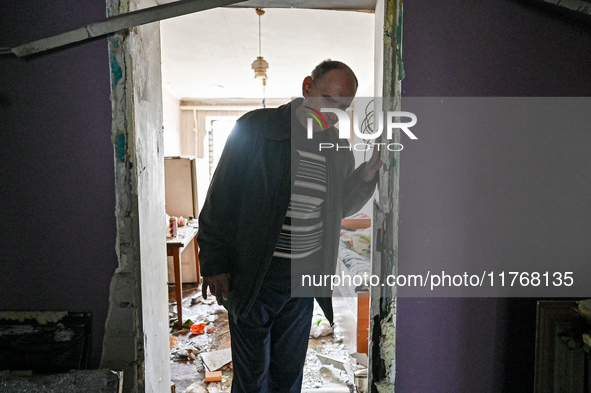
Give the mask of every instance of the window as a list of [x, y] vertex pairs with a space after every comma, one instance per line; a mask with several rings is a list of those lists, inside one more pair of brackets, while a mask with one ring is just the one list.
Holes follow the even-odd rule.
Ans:
[[214, 173], [229, 135], [237, 119], [235, 116], [214, 117], [209, 123], [208, 135], [209, 155], [209, 178], [212, 179]]

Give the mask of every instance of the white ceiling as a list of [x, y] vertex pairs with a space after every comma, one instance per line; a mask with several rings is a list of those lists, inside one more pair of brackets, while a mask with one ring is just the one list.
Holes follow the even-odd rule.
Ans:
[[[240, 8], [229, 7], [214, 9], [163, 21], [161, 25], [163, 87], [178, 99], [237, 98], [263, 98], [263, 88], [260, 80], [255, 80], [251, 64], [258, 55], [258, 16], [253, 8]], [[268, 98], [287, 98], [301, 95], [301, 82], [320, 61], [329, 58], [346, 62], [354, 71], [360, 81], [358, 95], [373, 96], [374, 44], [374, 14], [367, 12], [299, 9], [267, 8], [261, 18], [262, 40], [262, 56], [269, 62], [268, 79], [264, 94]]]

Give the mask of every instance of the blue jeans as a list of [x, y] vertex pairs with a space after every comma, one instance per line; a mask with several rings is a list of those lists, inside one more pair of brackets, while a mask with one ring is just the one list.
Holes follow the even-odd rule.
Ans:
[[245, 318], [236, 319], [229, 317], [233, 371], [232, 393], [300, 392], [313, 311], [313, 298], [292, 298], [289, 284], [273, 284], [264, 282], [251, 309]]

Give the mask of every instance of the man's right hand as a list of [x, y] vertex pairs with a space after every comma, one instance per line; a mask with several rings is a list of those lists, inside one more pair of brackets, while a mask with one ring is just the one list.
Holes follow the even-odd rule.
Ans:
[[223, 300], [227, 299], [229, 290], [229, 278], [227, 273], [206, 277], [203, 277], [202, 290], [202, 295], [203, 299], [207, 299], [207, 291], [209, 287], [210, 292], [215, 296], [219, 305], [223, 305]]

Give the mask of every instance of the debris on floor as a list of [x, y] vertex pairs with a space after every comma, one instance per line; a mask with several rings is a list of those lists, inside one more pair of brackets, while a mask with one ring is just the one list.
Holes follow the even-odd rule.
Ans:
[[205, 374], [205, 382], [221, 382], [222, 380], [222, 372], [220, 371], [206, 371]]
[[[178, 330], [175, 323], [171, 324], [170, 346], [171, 350], [171, 366], [172, 380], [176, 387], [176, 393], [230, 393], [233, 369], [231, 361], [230, 339], [227, 310], [218, 305], [213, 296], [205, 300], [201, 296], [199, 287], [194, 286], [187, 289], [183, 287], [183, 314], [187, 319], [182, 330]], [[367, 356], [363, 354], [351, 354], [343, 342], [343, 337], [337, 326], [333, 329], [316, 303], [312, 324], [301, 392], [310, 393], [366, 393], [360, 385], [367, 384]], [[176, 305], [174, 301], [174, 291], [172, 286], [170, 294], [171, 303], [169, 303], [171, 318], [176, 321]], [[361, 389], [355, 387], [356, 383]]]
[[170, 350], [172, 351], [178, 344], [178, 337], [174, 336], [170, 336], [169, 338], [170, 344]]
[[192, 384], [185, 390], [184, 389], [184, 393], [207, 393], [207, 391], [203, 383], [199, 382], [196, 382]]
[[205, 332], [206, 323], [195, 323], [190, 326], [191, 333], [194, 334], [204, 334]]
[[0, 373], [0, 391], [6, 393], [26, 392], [31, 393], [57, 392], [64, 393], [116, 393], [122, 391], [123, 377], [122, 373], [109, 370], [73, 370], [66, 373], [48, 374], [38, 374], [18, 372], [5, 370]]
[[349, 359], [343, 360], [338, 359], [334, 358], [324, 355], [320, 354], [316, 354], [316, 356], [323, 365], [331, 365], [338, 369], [346, 372], [349, 380], [353, 380], [353, 365], [351, 364]]
[[226, 349], [201, 353], [201, 357], [204, 364], [208, 370], [213, 372], [218, 370], [224, 366], [230, 363], [232, 359], [231, 354], [231, 348], [226, 348]]
[[312, 320], [312, 324], [310, 334], [311, 337], [316, 338], [329, 335], [333, 333], [333, 330], [327, 318], [323, 315], [319, 314], [315, 314]]
[[339, 382], [347, 386], [353, 386], [353, 381], [345, 369], [339, 369], [329, 362], [325, 364], [321, 361], [318, 355], [337, 360], [342, 363], [350, 363], [350, 358], [349, 354], [344, 344], [337, 344], [327, 343], [309, 347], [306, 357], [306, 362], [304, 370], [304, 376], [302, 386], [303, 389], [316, 389], [333, 382]]
[[368, 391], [368, 370], [366, 367], [355, 372], [354, 376], [354, 380], [356, 388], [358, 393], [367, 393]]

